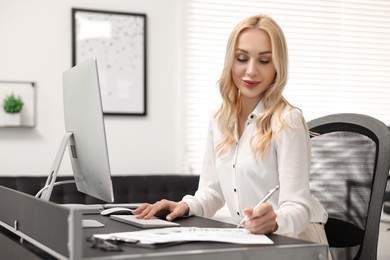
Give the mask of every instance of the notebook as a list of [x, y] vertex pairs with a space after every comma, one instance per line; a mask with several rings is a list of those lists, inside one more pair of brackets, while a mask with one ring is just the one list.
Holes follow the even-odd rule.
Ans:
[[110, 218], [114, 220], [122, 222], [128, 224], [143, 228], [149, 228], [170, 227], [177, 227], [181, 225], [178, 223], [172, 222], [165, 220], [160, 219], [153, 217], [150, 219], [137, 219], [135, 215], [111, 215]]

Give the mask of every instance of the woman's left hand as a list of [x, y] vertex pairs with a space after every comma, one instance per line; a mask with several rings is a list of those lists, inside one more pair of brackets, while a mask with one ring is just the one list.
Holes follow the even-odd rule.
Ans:
[[244, 210], [244, 214], [250, 219], [243, 226], [252, 233], [259, 234], [269, 234], [275, 232], [278, 228], [276, 220], [276, 214], [271, 204], [269, 203], [264, 203], [256, 208], [248, 208]]

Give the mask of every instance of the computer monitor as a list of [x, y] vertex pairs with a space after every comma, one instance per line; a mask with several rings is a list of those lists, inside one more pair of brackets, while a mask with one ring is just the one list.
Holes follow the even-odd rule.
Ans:
[[114, 203], [114, 198], [111, 177], [104, 122], [102, 109], [101, 96], [98, 73], [97, 61], [94, 57], [77, 65], [63, 73], [63, 94], [65, 126], [66, 132], [63, 138], [51, 171], [47, 180], [45, 187], [40, 196], [42, 199], [49, 200], [53, 188], [56, 184], [55, 180], [63, 157], [64, 151], [68, 148], [73, 171], [74, 181], [79, 191], [104, 201]]

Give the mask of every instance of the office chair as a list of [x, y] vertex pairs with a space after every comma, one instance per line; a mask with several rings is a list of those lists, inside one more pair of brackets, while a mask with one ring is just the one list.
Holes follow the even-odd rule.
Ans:
[[[387, 183], [385, 195], [384, 202], [383, 213], [387, 215], [390, 215], [390, 171], [389, 173]], [[390, 124], [388, 127], [390, 131]], [[390, 229], [386, 230], [389, 231], [389, 230]]]
[[342, 259], [377, 260], [377, 250], [379, 227], [383, 201], [390, 165], [390, 132], [386, 125], [378, 120], [368, 116], [357, 114], [334, 114], [315, 119], [307, 123], [311, 134], [312, 156], [310, 179], [310, 185], [313, 195], [323, 204], [329, 215], [325, 228], [333, 260]]

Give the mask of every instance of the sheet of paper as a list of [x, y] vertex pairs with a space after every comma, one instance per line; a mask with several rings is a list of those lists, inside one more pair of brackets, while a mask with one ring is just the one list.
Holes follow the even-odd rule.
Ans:
[[[152, 244], [185, 241], [208, 241], [232, 243], [243, 244], [274, 244], [266, 235], [253, 234], [245, 229], [227, 228], [209, 228], [187, 227], [175, 227], [173, 228], [165, 228], [153, 229], [131, 232], [126, 232], [112, 233], [108, 235], [111, 239], [132, 241], [136, 240], [143, 244]], [[101, 238], [106, 237], [107, 239], [107, 235], [100, 235]]]
[[231, 243], [244, 244], [273, 244], [273, 241], [268, 238], [267, 236], [258, 234], [251, 234], [248, 230], [244, 229], [230, 228], [200, 228], [195, 227], [191, 228], [183, 228], [180, 233], [180, 237], [187, 237], [191, 240], [204, 241], [214, 241]]

